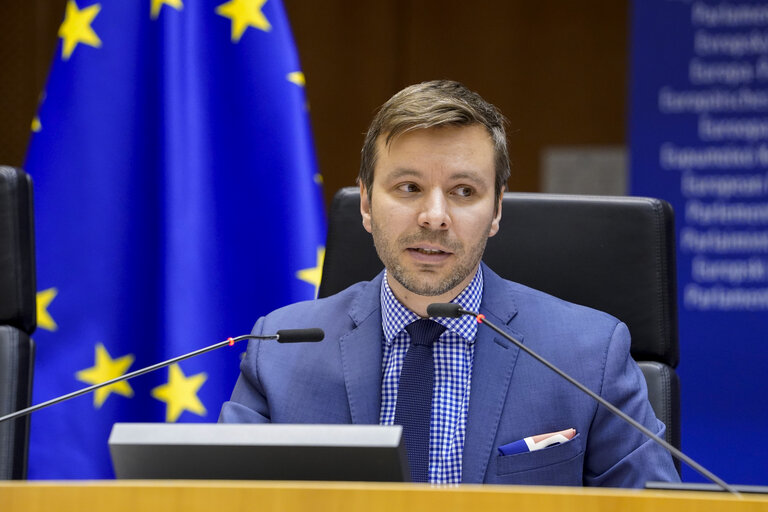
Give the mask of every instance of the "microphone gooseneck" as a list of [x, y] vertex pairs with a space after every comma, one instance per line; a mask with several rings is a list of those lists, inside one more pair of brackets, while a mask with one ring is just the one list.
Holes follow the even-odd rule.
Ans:
[[309, 342], [321, 341], [324, 337], [324, 330], [317, 328], [291, 329], [281, 330], [273, 335], [244, 335], [228, 339], [209, 346], [123, 375], [55, 398], [47, 401], [0, 417], [0, 423], [24, 416], [53, 405], [91, 392], [101, 388], [145, 374], [198, 355], [226, 346], [231, 346], [235, 343], [245, 339], [274, 339], [282, 343]]
[[614, 414], [641, 432], [646, 436], [670, 452], [673, 457], [685, 463], [693, 469], [726, 491], [738, 496], [742, 495], [714, 474], [654, 433], [631, 417], [544, 358], [522, 343], [492, 323], [482, 314], [462, 309], [458, 304], [446, 303], [433, 303], [428, 306], [427, 312], [430, 317], [442, 317], [457, 318], [463, 315], [470, 315], [475, 317], [478, 323], [486, 325], [525, 352], [595, 400]]

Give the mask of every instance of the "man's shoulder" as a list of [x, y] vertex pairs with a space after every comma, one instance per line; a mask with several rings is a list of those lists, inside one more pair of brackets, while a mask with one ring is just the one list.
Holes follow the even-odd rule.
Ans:
[[491, 271], [486, 277], [486, 284], [491, 284], [489, 292], [497, 296], [493, 299], [497, 308], [506, 308], [515, 319], [514, 323], [526, 325], [533, 323], [537, 324], [539, 328], [571, 329], [590, 324], [590, 330], [597, 328], [613, 330], [621, 321], [610, 314], [585, 305], [577, 304], [545, 292], [520, 283], [502, 278]]
[[561, 298], [540, 290], [512, 281], [507, 281], [513, 289], [513, 293], [528, 303], [545, 306], [552, 311], [557, 311], [563, 314], [568, 314], [580, 316], [587, 316], [591, 318], [602, 318], [607, 321], [614, 322], [619, 321], [615, 317], [603, 311], [598, 310], [588, 306], [578, 304]]
[[349, 319], [349, 316], [364, 315], [366, 311], [375, 309], [377, 302], [371, 299], [378, 297], [377, 291], [380, 286], [380, 275], [369, 281], [364, 281], [356, 283], [337, 293], [327, 297], [293, 303], [275, 310], [264, 317], [264, 322], [287, 326], [311, 323], [326, 323], [336, 321], [339, 314]]

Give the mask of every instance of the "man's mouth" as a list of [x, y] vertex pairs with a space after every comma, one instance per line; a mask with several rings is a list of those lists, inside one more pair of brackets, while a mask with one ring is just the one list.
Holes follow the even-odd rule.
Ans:
[[407, 248], [407, 251], [416, 262], [427, 264], [435, 264], [445, 262], [453, 253], [445, 249], [439, 247], [418, 245]]
[[415, 248], [414, 248], [410, 249], [413, 250], [422, 254], [432, 255], [443, 254], [447, 254], [446, 252], [438, 249]]

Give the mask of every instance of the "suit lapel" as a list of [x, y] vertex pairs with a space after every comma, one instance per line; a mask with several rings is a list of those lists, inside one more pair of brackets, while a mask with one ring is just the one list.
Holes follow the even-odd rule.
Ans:
[[[519, 349], [486, 326], [478, 326], [474, 357], [462, 470], [462, 482], [482, 482], [490, 459], [503, 407], [506, 400], [510, 382], [517, 358]], [[505, 281], [483, 264], [484, 287], [481, 311], [493, 323], [504, 328], [516, 314], [517, 308]], [[510, 331], [519, 341], [523, 341], [521, 335]]]
[[379, 420], [381, 395], [382, 333], [380, 302], [379, 297], [382, 273], [377, 278], [366, 284], [350, 309], [349, 314], [357, 327], [339, 339], [342, 366], [352, 420], [353, 424], [378, 424]]

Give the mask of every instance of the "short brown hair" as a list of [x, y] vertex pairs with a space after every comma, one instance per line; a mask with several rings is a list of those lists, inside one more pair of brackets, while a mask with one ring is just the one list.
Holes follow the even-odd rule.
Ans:
[[389, 145], [398, 135], [414, 130], [449, 125], [457, 126], [479, 124], [484, 126], [491, 137], [494, 148], [496, 177], [495, 182], [495, 196], [497, 201], [510, 175], [510, 167], [505, 130], [505, 119], [497, 108], [459, 82], [444, 80], [435, 80], [410, 86], [395, 94], [380, 108], [369, 127], [361, 153], [361, 165], [357, 180], [365, 186], [370, 200], [377, 156], [376, 141], [380, 135], [386, 134], [385, 145]]

